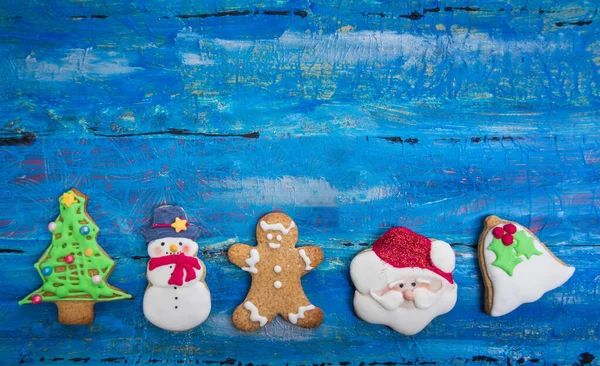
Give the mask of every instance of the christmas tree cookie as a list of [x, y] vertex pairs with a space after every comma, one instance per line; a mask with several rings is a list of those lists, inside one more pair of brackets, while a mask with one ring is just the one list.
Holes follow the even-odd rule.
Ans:
[[99, 228], [96, 224], [88, 215], [86, 210], [88, 197], [75, 189], [71, 189], [59, 198], [60, 214], [56, 220], [47, 226], [52, 235], [51, 244], [34, 266], [43, 280], [42, 286], [19, 302], [19, 305], [26, 304], [39, 304], [43, 302], [55, 302], [58, 308], [59, 322], [63, 324], [89, 324], [93, 322], [94, 316], [94, 305], [98, 302], [131, 299], [131, 295], [107, 283], [107, 279], [115, 266], [114, 262], [98, 244], [97, 239]]
[[523, 304], [537, 301], [543, 294], [564, 284], [574, 273], [575, 268], [567, 265], [555, 256], [534, 234], [524, 227], [516, 223], [507, 221], [494, 216], [488, 216], [485, 221], [484, 228], [479, 239], [478, 248], [479, 265], [483, 275], [485, 288], [484, 310], [492, 316], [501, 316], [509, 313]]

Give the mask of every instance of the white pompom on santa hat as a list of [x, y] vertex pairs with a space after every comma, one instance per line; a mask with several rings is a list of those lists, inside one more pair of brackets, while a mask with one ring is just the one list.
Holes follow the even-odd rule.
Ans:
[[455, 256], [454, 252], [449, 244], [443, 241], [437, 240], [433, 241], [404, 227], [397, 227], [389, 230], [373, 244], [373, 250], [378, 257], [386, 263], [395, 268], [417, 268], [429, 271], [452, 284], [454, 283], [452, 273], [455, 267]]

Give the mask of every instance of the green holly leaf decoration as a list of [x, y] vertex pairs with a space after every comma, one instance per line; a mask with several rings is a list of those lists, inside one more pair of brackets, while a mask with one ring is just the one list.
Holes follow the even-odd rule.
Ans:
[[494, 238], [488, 247], [489, 250], [493, 251], [496, 255], [496, 260], [491, 264], [505, 271], [508, 275], [512, 276], [514, 268], [524, 260], [518, 257], [516, 253], [514, 248], [514, 244], [509, 246], [505, 246], [500, 239]]
[[514, 248], [517, 255], [524, 255], [528, 260], [534, 255], [542, 255], [542, 252], [538, 251], [535, 247], [534, 243], [534, 239], [526, 234], [524, 230], [516, 232], [513, 236], [515, 241]]

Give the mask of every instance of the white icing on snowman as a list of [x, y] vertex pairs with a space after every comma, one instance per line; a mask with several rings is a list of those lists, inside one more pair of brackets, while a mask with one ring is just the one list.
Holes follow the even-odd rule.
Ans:
[[255, 249], [251, 249], [250, 252], [250, 258], [249, 258], [245, 260], [249, 267], [242, 267], [241, 269], [245, 271], [250, 272], [254, 274], [258, 273], [258, 269], [254, 266], [259, 262], [260, 258], [259, 252]]
[[306, 306], [300, 306], [298, 310], [298, 313], [294, 314], [295, 313], [289, 313], [288, 316], [290, 323], [295, 324], [297, 323], [298, 319], [304, 319], [304, 313], [307, 311], [314, 310], [315, 306], [311, 304], [310, 304]]
[[150, 261], [147, 270], [147, 278], [151, 286], [146, 289], [143, 299], [143, 313], [149, 321], [160, 328], [172, 331], [183, 331], [191, 329], [203, 323], [209, 315], [211, 308], [211, 302], [210, 293], [206, 284], [200, 280], [204, 277], [205, 268], [196, 256], [198, 249], [197, 242], [186, 238], [166, 237], [151, 241], [148, 245], [148, 253], [151, 259], [179, 255], [183, 255], [194, 258], [198, 263], [199, 269], [193, 269], [196, 278], [184, 282], [179, 287], [168, 283], [177, 264], [169, 264], [150, 269]]
[[250, 311], [251, 312], [250, 316], [250, 320], [254, 322], [259, 322], [260, 326], [261, 327], [265, 326], [268, 320], [266, 317], [260, 315], [258, 309], [252, 302], [248, 301], [247, 300], [244, 304], [244, 308]]

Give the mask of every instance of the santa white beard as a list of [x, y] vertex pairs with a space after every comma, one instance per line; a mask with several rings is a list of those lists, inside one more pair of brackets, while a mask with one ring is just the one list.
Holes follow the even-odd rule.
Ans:
[[[407, 335], [413, 335], [424, 329], [435, 317], [447, 313], [455, 306], [457, 299], [457, 285], [450, 283], [433, 272], [418, 268], [396, 268], [384, 263], [374, 252], [370, 251], [357, 255], [351, 265], [351, 276], [356, 289], [354, 297], [354, 306], [355, 312], [359, 318], [370, 323], [387, 325], [398, 332]], [[406, 300], [399, 289], [388, 289], [388, 284], [403, 278], [423, 278], [442, 285], [438, 288], [425, 288], [417, 286], [413, 289], [411, 283], [405, 283], [405, 289], [410, 289], [414, 294], [414, 300], [410, 301]]]
[[457, 301], [457, 286], [454, 284], [439, 290], [438, 293], [431, 293], [432, 296], [428, 297], [416, 297], [412, 307], [405, 307], [401, 306], [405, 303], [403, 297], [400, 305], [394, 306], [393, 299], [398, 300], [397, 294], [402, 294], [394, 290], [393, 298], [386, 301], [389, 308], [384, 307], [369, 295], [365, 295], [355, 290], [354, 301], [354, 308], [358, 317], [370, 323], [387, 325], [398, 332], [407, 335], [414, 335], [422, 330], [436, 317], [451, 311]]

